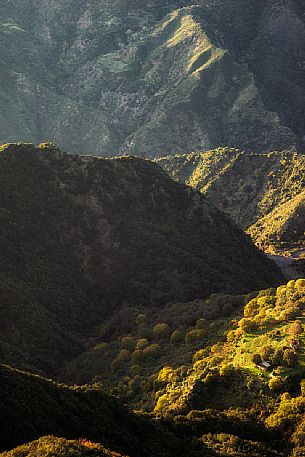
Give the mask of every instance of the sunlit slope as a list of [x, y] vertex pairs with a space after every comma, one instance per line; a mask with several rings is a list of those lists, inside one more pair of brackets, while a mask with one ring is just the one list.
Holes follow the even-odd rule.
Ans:
[[[190, 0], [140, 2], [119, 0], [102, 4], [97, 0], [87, 3], [77, 0], [47, 2], [30, 0], [22, 1], [18, 0], [0, 5], [1, 27], [1, 53], [5, 62], [0, 74], [0, 100], [5, 109], [0, 115], [1, 141], [33, 141], [52, 140], [67, 150], [115, 155], [122, 152], [130, 152], [145, 156], [157, 156], [195, 150], [208, 149], [223, 145], [261, 152], [274, 149], [281, 149], [301, 144], [304, 133], [304, 110], [305, 90], [303, 72], [305, 27], [303, 22], [304, 6], [295, 0], [288, 4], [248, 0], [228, 2], [221, 0], [213, 2], [205, 0], [199, 4]], [[281, 40], [285, 35], [285, 46]]]

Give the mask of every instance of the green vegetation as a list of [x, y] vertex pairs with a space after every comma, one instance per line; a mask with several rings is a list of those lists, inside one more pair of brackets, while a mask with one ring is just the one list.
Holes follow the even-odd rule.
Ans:
[[1, 456], [6, 457], [36, 457], [40, 456], [49, 457], [119, 457], [122, 455], [108, 450], [103, 447], [103, 446], [84, 439], [77, 441], [68, 440], [61, 438], [57, 438], [50, 436], [48, 436], [23, 446], [21, 446], [11, 451], [2, 453]]
[[[5, 64], [2, 69], [0, 88], [0, 102], [6, 108], [0, 111], [1, 141], [23, 140], [36, 143], [51, 138], [64, 149], [76, 152], [112, 155], [125, 152], [151, 157], [213, 148], [223, 145], [259, 152], [294, 147], [302, 148], [305, 125], [305, 87], [303, 71], [305, 33], [302, 23], [305, 10], [301, 0], [296, 0], [291, 4], [245, 0], [197, 2], [193, 0], [155, 0], [148, 2], [117, 0], [105, 2], [102, 8], [99, 0], [71, 0], [48, 2], [9, 0], [0, 4], [0, 54]], [[282, 31], [288, 16], [289, 20], [288, 33]], [[284, 47], [282, 40], [283, 32], [286, 37]]]
[[[199, 297], [205, 298], [214, 292], [243, 292], [279, 284], [281, 276], [270, 261], [264, 257], [232, 223], [195, 191], [190, 191], [184, 186], [171, 181], [157, 165], [145, 160], [128, 157], [111, 160], [65, 155], [49, 143], [36, 148], [29, 144], [6, 146], [0, 156], [1, 203], [0, 214], [0, 300], [2, 314], [0, 352], [2, 362], [30, 370], [35, 369], [48, 375], [58, 376], [68, 362], [100, 343], [109, 342], [134, 330], [135, 322], [128, 309], [134, 307], [143, 315], [148, 308], [159, 308], [168, 303], [187, 302]], [[147, 348], [138, 348], [137, 358], [157, 358], [160, 351], [156, 345], [169, 340], [170, 332], [166, 321], [155, 321], [156, 328], [146, 326], [139, 316], [137, 337], [150, 341]], [[127, 338], [121, 347], [113, 371], [130, 358], [134, 348]]]
[[182, 181], [206, 195], [208, 199], [220, 209], [225, 212], [239, 225], [248, 232], [258, 246], [266, 251], [273, 252], [277, 250], [283, 251], [300, 250], [304, 244], [304, 215], [305, 163], [304, 156], [291, 152], [273, 152], [266, 154], [248, 154], [237, 149], [220, 148], [210, 151], [180, 155], [158, 159], [157, 163], [163, 167], [175, 180]]
[[[153, 162], [130, 157], [104, 159], [65, 155], [51, 143], [44, 143], [36, 148], [30, 144], [5, 144], [0, 155], [1, 200], [0, 247], [3, 254], [0, 260], [1, 359], [6, 365], [0, 365], [0, 449], [5, 457], [52, 456], [126, 455], [132, 457], [212, 457], [228, 455], [239, 457], [300, 457], [304, 449], [303, 434], [305, 355], [305, 280], [290, 281], [284, 286], [277, 287], [282, 278], [274, 266], [233, 223], [198, 192], [173, 181]], [[12, 368], [8, 364], [38, 373], [34, 375]], [[70, 385], [44, 379], [44, 373]]]
[[[0, 413], [1, 425], [0, 450], [4, 451], [24, 443], [47, 435], [64, 436], [70, 439], [87, 438], [78, 444], [69, 443], [55, 439], [45, 438], [8, 454], [15, 456], [42, 455], [49, 449], [50, 455], [66, 448], [71, 452], [71, 456], [78, 457], [77, 451], [81, 456], [102, 455], [93, 452], [95, 445], [86, 444], [86, 440], [96, 442], [102, 442], [105, 446], [124, 455], [139, 456], [183, 456], [183, 442], [158, 422], [141, 415], [136, 415], [128, 412], [119, 402], [116, 398], [105, 395], [99, 385], [69, 387], [1, 365], [0, 370], [0, 394], [1, 408]], [[102, 448], [97, 450], [102, 450], [107, 455], [111, 455]]]

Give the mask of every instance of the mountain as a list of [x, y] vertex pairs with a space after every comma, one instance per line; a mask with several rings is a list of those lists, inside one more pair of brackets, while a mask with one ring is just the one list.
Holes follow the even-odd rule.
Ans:
[[1, 453], [2, 457], [14, 457], [22, 455], [27, 457], [41, 455], [47, 456], [51, 453], [53, 457], [66, 457], [67, 455], [81, 457], [120, 457], [120, 454], [107, 450], [103, 446], [84, 439], [76, 440], [67, 440], [63, 438], [58, 438], [51, 436], [47, 436], [26, 445], [20, 446], [14, 450]]
[[[1, 424], [0, 451], [8, 450], [16, 446], [41, 437], [45, 435], [55, 435], [73, 439], [83, 439], [83, 445], [79, 444], [79, 449], [73, 449], [73, 443], [62, 442], [50, 439], [44, 439], [35, 444], [16, 450], [16, 455], [55, 455], [43, 453], [43, 449], [50, 451], [51, 444], [58, 447], [57, 451], [62, 450], [62, 446], [72, 447], [71, 456], [78, 456], [77, 452], [86, 450], [86, 440], [102, 441], [106, 446], [116, 450], [124, 455], [135, 456], [183, 456], [183, 447], [179, 451], [179, 444], [182, 445], [182, 441], [159, 423], [146, 417], [128, 412], [116, 398], [105, 395], [98, 386], [67, 387], [31, 374], [0, 365], [1, 405]], [[91, 453], [87, 451], [89, 455], [104, 455], [93, 451], [93, 445]], [[106, 451], [100, 447], [99, 451]]]
[[[155, 399], [154, 411], [150, 415], [130, 412], [120, 404], [117, 398], [105, 394], [99, 384], [88, 386], [68, 386], [1, 365], [0, 370], [0, 391], [2, 432], [0, 438], [0, 450], [9, 449], [31, 440], [38, 440], [1, 454], [4, 457], [47, 455], [54, 456], [69, 455], [77, 457], [112, 455], [107, 449], [132, 457], [169, 457], [189, 455], [196, 457], [223, 457], [230, 454], [236, 457], [301, 457], [304, 452], [304, 384], [305, 362], [304, 358], [305, 332], [305, 279], [290, 282], [275, 289], [269, 289], [249, 294], [246, 298], [244, 308], [222, 322], [223, 339], [219, 338], [216, 344], [210, 339], [209, 344], [202, 344], [193, 354], [193, 363], [176, 367], [169, 364], [162, 367], [153, 384]], [[137, 384], [137, 375], [133, 375], [133, 383]]]
[[213, 204], [226, 213], [240, 226], [247, 230], [260, 247], [266, 248], [270, 245], [280, 246], [282, 241], [292, 245], [303, 240], [303, 234], [304, 217], [301, 209], [305, 187], [305, 156], [288, 151], [278, 152], [271, 152], [266, 154], [246, 153], [236, 149], [220, 148], [218, 149], [204, 152], [178, 155], [158, 159], [157, 163], [165, 169], [172, 177], [189, 185], [203, 193]]
[[207, 297], [212, 293], [241, 293], [280, 283], [281, 276], [274, 264], [266, 258], [234, 224], [197, 192], [173, 181], [156, 164], [142, 159], [127, 157], [112, 160], [66, 155], [47, 143], [37, 148], [29, 144], [3, 145], [0, 157], [1, 200], [0, 237], [0, 289], [2, 317], [0, 326], [1, 334], [1, 361], [29, 369], [36, 367], [46, 373], [55, 373], [64, 363], [82, 352], [84, 339], [90, 337], [93, 330], [120, 310], [136, 306], [160, 308], [171, 302]]
[[271, 247], [290, 246], [301, 243], [300, 249], [304, 242], [305, 203], [305, 190], [287, 202], [280, 205], [264, 217], [260, 219], [257, 223], [250, 227], [248, 231], [255, 243], [263, 248]]
[[0, 100], [5, 109], [0, 112], [0, 141], [29, 141], [37, 143], [49, 139], [69, 151], [110, 155], [126, 152], [146, 156], [156, 156], [215, 148], [224, 145], [258, 152], [295, 147], [302, 149], [305, 129], [305, 85], [303, 76], [305, 55], [305, 8], [302, 0], [238, 0], [231, 1], [219, 0], [152, 0], [148, 2], [117, 0], [109, 2], [74, 0], [16, 0], [0, 4], [1, 33], [0, 56], [4, 62], [0, 74]]
[[215, 449], [217, 455], [262, 455], [271, 456], [276, 455], [300, 457], [304, 454], [304, 380], [305, 366], [304, 355], [305, 333], [305, 279], [299, 279], [288, 283], [276, 289], [269, 289], [249, 296], [240, 319], [231, 319], [231, 327], [225, 331], [226, 340], [203, 348], [194, 354], [192, 369], [185, 370], [168, 367], [161, 370], [158, 377], [160, 390], [156, 393], [155, 413], [161, 417], [170, 417], [176, 424], [187, 423], [209, 448]]

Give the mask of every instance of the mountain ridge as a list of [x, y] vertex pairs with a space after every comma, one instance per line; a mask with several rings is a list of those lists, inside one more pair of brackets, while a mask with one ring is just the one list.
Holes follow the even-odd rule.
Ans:
[[[209, 149], [223, 145], [258, 151], [296, 147], [301, 149], [305, 130], [303, 110], [305, 95], [302, 70], [305, 52], [303, 44], [305, 33], [304, 16], [305, 12], [301, 2], [291, 0], [287, 5], [283, 0], [277, 3], [248, 0], [242, 2], [180, 1], [162, 2], [155, 0], [147, 4], [117, 0], [111, 4], [101, 4], [95, 0], [86, 5], [82, 2], [36, 2], [29, 0], [2, 5], [1, 12], [3, 18], [1, 52], [7, 64], [3, 70], [0, 96], [7, 109], [0, 119], [1, 141], [13, 141], [20, 139], [37, 143], [48, 138], [70, 151], [111, 155], [129, 153], [150, 157], [194, 150]], [[243, 20], [238, 12], [243, 9]]]
[[[1, 353], [4, 362], [25, 368], [34, 367], [47, 373], [57, 373], [60, 366], [86, 349], [86, 342], [94, 328], [110, 317], [114, 311], [138, 305], [159, 308], [169, 303], [207, 297], [214, 292], [232, 292], [241, 293], [280, 283], [283, 277], [276, 268], [229, 219], [225, 217], [197, 192], [171, 180], [158, 165], [144, 159], [128, 157], [108, 159], [63, 154], [51, 145], [44, 144], [36, 149], [32, 144], [3, 145], [0, 152], [1, 206], [1, 230], [0, 241], [2, 256], [0, 262], [1, 305], [5, 316], [0, 325], [2, 334]], [[38, 351], [32, 351], [39, 339]]]

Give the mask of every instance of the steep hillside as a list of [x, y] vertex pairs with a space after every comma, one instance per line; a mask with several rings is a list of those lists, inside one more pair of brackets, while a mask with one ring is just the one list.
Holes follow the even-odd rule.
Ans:
[[220, 149], [198, 153], [194, 153], [162, 158], [157, 161], [172, 177], [187, 184], [203, 193], [219, 208], [228, 214], [239, 225], [245, 229], [249, 229], [250, 234], [260, 247], [266, 248], [270, 245], [280, 246], [281, 241], [292, 244], [303, 240], [304, 217], [302, 211], [303, 194], [305, 187], [305, 156], [290, 152], [273, 152], [266, 154], [250, 154], [234, 149]]
[[[85, 438], [89, 440], [102, 442], [106, 447], [132, 457], [176, 456], [183, 456], [183, 447], [179, 450], [180, 439], [176, 438], [162, 425], [146, 417], [130, 413], [113, 397], [109, 397], [102, 392], [100, 386], [87, 386], [70, 388], [42, 378], [1, 365], [0, 370], [1, 426], [0, 451], [8, 450], [16, 446], [49, 434], [75, 439]], [[31, 455], [49, 455], [41, 453], [50, 446], [52, 442], [55, 447], [50, 455], [54, 455], [56, 448], [56, 440], [45, 439], [37, 443], [20, 449], [15, 453], [19, 456], [27, 456], [29, 451]], [[104, 455], [93, 451], [93, 447], [85, 453], [86, 446], [79, 443], [78, 453], [83, 451], [85, 456], [90, 455]], [[75, 446], [70, 443], [69, 448], [72, 456], [77, 456]], [[57, 442], [58, 451], [69, 443]], [[36, 448], [37, 453], [32, 453], [31, 448]]]
[[249, 228], [248, 232], [257, 245], [263, 248], [275, 246], [292, 246], [295, 244], [300, 244], [299, 249], [304, 243], [305, 203], [305, 190], [287, 202], [275, 208], [274, 210], [264, 217], [258, 220], [258, 222]]
[[43, 456], [48, 457], [52, 455], [52, 457], [120, 457], [120, 454], [107, 450], [103, 446], [84, 439], [78, 441], [68, 440], [61, 438], [56, 438], [52, 436], [47, 436], [26, 445], [21, 446], [11, 451], [5, 452], [0, 455], [3, 457], [32, 457]]
[[84, 338], [90, 336], [93, 329], [101, 324], [117, 310], [135, 305], [163, 307], [168, 302], [206, 297], [214, 292], [245, 292], [278, 283], [282, 278], [274, 265], [255, 248], [247, 237], [198, 193], [170, 180], [158, 166], [148, 161], [130, 157], [111, 160], [67, 155], [45, 144], [38, 148], [22, 145], [4, 145], [0, 154], [0, 201], [0, 244], [1, 324], [1, 360], [28, 368], [35, 367], [54, 373], [62, 364], [82, 351]]
[[117, 0], [109, 2], [74, 0], [56, 0], [51, 2], [44, 0], [8, 0], [0, 5], [1, 28], [0, 53], [5, 64], [0, 71], [0, 102], [7, 108], [0, 113], [1, 141], [21, 140], [39, 142], [49, 138], [69, 151], [100, 153], [113, 156], [119, 152], [130, 152], [146, 156], [153, 156], [213, 148], [221, 145], [238, 146], [247, 150], [264, 151], [302, 145], [305, 129], [305, 85], [303, 76], [305, 55], [304, 4], [299, 0], [281, 1], [245, 0], [240, 1], [211, 0], [155, 0], [148, 2]]
[[[156, 395], [157, 403], [155, 409], [156, 414], [173, 418], [176, 423], [188, 423], [193, 425], [193, 433], [198, 435], [207, 446], [215, 450], [217, 455], [243, 455], [246, 440], [252, 440], [248, 444], [248, 455], [267, 455], [302, 456], [304, 452], [304, 384], [305, 362], [304, 355], [305, 333], [304, 329], [305, 309], [305, 280], [297, 280], [280, 287], [276, 290], [271, 289], [249, 296], [242, 317], [231, 321], [231, 330], [225, 330], [226, 341], [203, 348], [193, 355], [193, 368], [188, 370], [173, 369], [169, 366], [159, 372], [159, 390]], [[262, 444], [268, 442], [268, 449]], [[261, 448], [254, 444], [259, 441]], [[213, 422], [213, 431], [209, 428]]]

